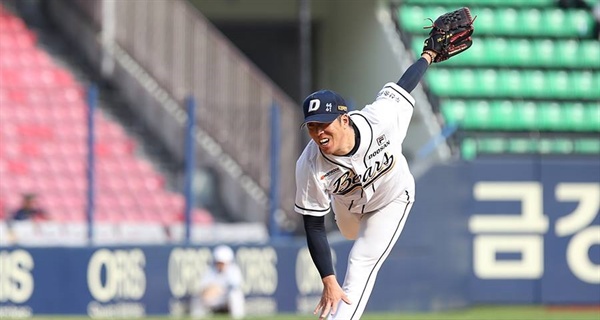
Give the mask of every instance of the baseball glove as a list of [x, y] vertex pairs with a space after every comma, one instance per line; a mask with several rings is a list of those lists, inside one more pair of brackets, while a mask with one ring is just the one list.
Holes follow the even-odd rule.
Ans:
[[471, 17], [471, 13], [469, 7], [465, 7], [446, 13], [440, 16], [434, 21], [430, 19], [432, 21], [432, 25], [423, 28], [431, 28], [429, 36], [424, 43], [423, 51], [430, 50], [436, 52], [437, 54], [433, 62], [441, 62], [466, 50], [472, 45], [472, 40], [471, 36], [474, 30], [473, 23], [475, 19]]

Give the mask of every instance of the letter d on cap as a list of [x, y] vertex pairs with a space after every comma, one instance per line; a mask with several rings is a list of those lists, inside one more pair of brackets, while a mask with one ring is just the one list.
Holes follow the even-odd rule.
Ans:
[[309, 101], [309, 106], [307, 111], [310, 112], [312, 112], [318, 110], [320, 106], [320, 100], [318, 99], [314, 99]]

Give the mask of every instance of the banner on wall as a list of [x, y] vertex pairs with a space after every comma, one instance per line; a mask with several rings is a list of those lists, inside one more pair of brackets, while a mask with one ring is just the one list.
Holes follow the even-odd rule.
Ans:
[[[140, 317], [153, 314], [185, 315], [188, 311], [189, 301], [193, 296], [202, 276], [212, 262], [211, 247], [194, 246], [186, 247], [165, 247], [161, 246], [143, 247], [124, 246], [120, 247], [75, 248], [1, 248], [0, 254], [0, 315], [12, 317], [28, 317], [34, 314], [86, 314], [94, 318], [127, 317]], [[244, 292], [246, 296], [246, 306], [248, 314], [272, 314], [280, 312], [306, 312], [314, 307], [313, 302], [320, 297], [322, 289], [320, 277], [313, 264], [307, 249], [302, 243], [290, 243], [285, 245], [235, 246], [236, 259], [244, 276]], [[334, 244], [334, 253], [347, 254], [350, 243]]]
[[484, 161], [475, 163], [471, 168], [474, 179], [472, 190], [472, 201], [468, 211], [468, 228], [472, 236], [473, 275], [471, 283], [473, 301], [489, 303], [507, 302], [555, 304], [597, 304], [600, 299], [600, 165], [597, 159], [591, 161], [535, 160], [530, 161]]
[[[417, 199], [400, 240], [382, 267], [367, 308], [371, 311], [432, 310], [466, 306], [471, 303], [496, 303], [597, 304], [600, 300], [600, 166], [597, 161], [504, 160], [440, 166], [423, 176], [417, 183]], [[54, 248], [12, 247], [0, 248], [0, 316], [27, 317], [33, 314], [86, 314], [93, 317], [142, 317], [146, 315], [184, 315], [187, 311], [189, 300], [212, 259], [210, 246], [115, 246], [111, 247], [58, 247]], [[303, 239], [293, 242], [233, 246], [245, 279], [244, 289], [249, 314], [310, 313], [318, 303], [322, 288], [320, 277], [313, 264]], [[346, 258], [353, 244], [347, 241], [331, 241], [339, 281], [345, 276]], [[435, 196], [435, 201], [427, 201], [426, 196]]]

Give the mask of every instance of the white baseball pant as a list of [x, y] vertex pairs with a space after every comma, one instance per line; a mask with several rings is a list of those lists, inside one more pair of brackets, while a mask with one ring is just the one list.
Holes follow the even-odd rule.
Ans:
[[356, 240], [349, 254], [346, 276], [342, 287], [352, 304], [348, 305], [340, 300], [336, 314], [328, 316], [328, 320], [357, 320], [361, 318], [372, 291], [378, 272], [399, 238], [412, 207], [412, 200], [405, 195], [395, 200], [384, 208], [361, 216], [344, 211], [336, 214], [336, 222], [343, 236], [349, 239]]

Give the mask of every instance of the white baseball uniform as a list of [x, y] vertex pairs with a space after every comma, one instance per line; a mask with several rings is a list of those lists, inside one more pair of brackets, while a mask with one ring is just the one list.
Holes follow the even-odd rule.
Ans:
[[[243, 280], [242, 272], [237, 264], [231, 262], [227, 264], [222, 272], [217, 271], [214, 267], [210, 268], [203, 277], [199, 286], [200, 295], [192, 300], [191, 309], [191, 315], [193, 319], [206, 317], [212, 310], [226, 308], [233, 319], [242, 319], [245, 315], [245, 297], [242, 290]], [[212, 292], [208, 293], [204, 290], [209, 290]]]
[[360, 134], [360, 143], [356, 152], [351, 156], [324, 155], [314, 141], [309, 142], [296, 164], [296, 179], [297, 191], [295, 201], [295, 211], [304, 215], [323, 216], [333, 209], [338, 227], [343, 235], [349, 239], [356, 239], [349, 256], [347, 273], [342, 287], [353, 304], [351, 306], [341, 302], [335, 315], [329, 316], [330, 320], [349, 320], [360, 319], [372, 290], [377, 273], [399, 237], [407, 218], [414, 199], [414, 180], [402, 151], [402, 147], [413, 112], [415, 100], [411, 95], [395, 83], [390, 82], [383, 87], [372, 104], [365, 106], [362, 110], [350, 112], [349, 116]]

